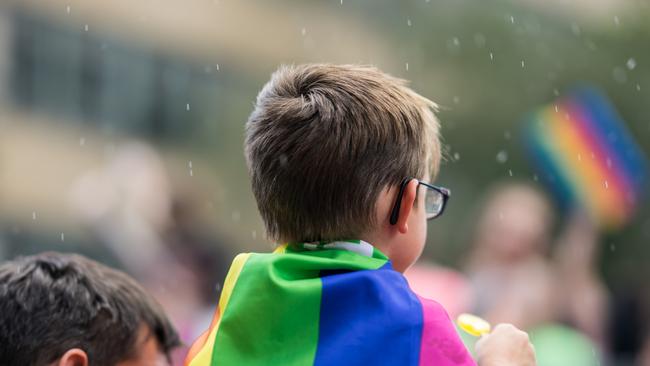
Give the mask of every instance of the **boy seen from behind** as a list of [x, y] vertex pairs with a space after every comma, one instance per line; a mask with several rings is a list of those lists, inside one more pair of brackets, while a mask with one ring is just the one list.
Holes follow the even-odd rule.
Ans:
[[[246, 127], [245, 151], [254, 194], [269, 237], [281, 244], [272, 254], [248, 253], [236, 256], [225, 282], [217, 310], [209, 330], [195, 342], [186, 360], [190, 366], [228, 365], [475, 365], [474, 361], [460, 340], [445, 310], [436, 302], [419, 297], [411, 291], [402, 274], [422, 253], [427, 233], [427, 220], [441, 215], [449, 196], [449, 190], [428, 183], [437, 175], [441, 157], [435, 104], [406, 87], [404, 81], [387, 75], [372, 67], [313, 64], [280, 68], [261, 91]], [[511, 326], [501, 325], [480, 342], [477, 351], [478, 364], [482, 366], [535, 365], [534, 354], [526, 334]]]

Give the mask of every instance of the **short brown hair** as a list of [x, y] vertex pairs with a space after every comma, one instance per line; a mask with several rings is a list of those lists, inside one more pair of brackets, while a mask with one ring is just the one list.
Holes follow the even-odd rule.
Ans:
[[169, 352], [180, 343], [178, 335], [159, 304], [137, 283], [126, 274], [78, 255], [51, 252], [33, 256], [23, 257], [0, 265], [0, 358], [0, 365], [43, 365], [52, 363], [70, 349], [78, 347], [87, 353], [90, 364], [94, 366], [111, 366], [135, 356], [138, 337], [143, 325], [147, 327], [151, 335], [155, 337], [162, 351], [169, 356]]
[[275, 240], [292, 241], [308, 241], [358, 238], [375, 224], [375, 205], [381, 190], [390, 185], [397, 185], [406, 177], [422, 178], [428, 166], [431, 177], [437, 173], [440, 159], [439, 124], [433, 113], [437, 106], [431, 101], [419, 95], [406, 86], [406, 81], [383, 73], [375, 67], [352, 65], [307, 64], [298, 66], [282, 66], [274, 74], [258, 95], [255, 107], [246, 125], [245, 151], [254, 194], [269, 237]]

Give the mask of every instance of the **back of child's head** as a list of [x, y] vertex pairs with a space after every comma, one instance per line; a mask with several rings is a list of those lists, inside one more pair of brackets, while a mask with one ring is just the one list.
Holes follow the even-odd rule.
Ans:
[[139, 335], [145, 326], [151, 337], [155, 337], [161, 351], [166, 354], [179, 343], [178, 336], [161, 308], [143, 288], [125, 274], [78, 255], [66, 255], [54, 253], [46, 253], [40, 255], [25, 257], [0, 265], [0, 365], [44, 365], [53, 363], [67, 351], [76, 348], [86, 352], [90, 366], [111, 366], [135, 356]]
[[438, 137], [438, 123], [433, 113], [437, 105], [408, 88], [405, 81], [386, 74], [373, 67], [345, 65], [309, 64], [298, 66], [283, 66], [276, 71], [257, 97], [255, 108], [248, 121], [245, 149], [254, 194], [269, 237], [281, 241], [307, 241], [358, 238], [377, 224], [375, 205], [380, 193], [388, 186], [397, 185], [407, 177], [423, 179], [427, 172], [432, 176], [436, 175], [440, 159], [440, 143]]

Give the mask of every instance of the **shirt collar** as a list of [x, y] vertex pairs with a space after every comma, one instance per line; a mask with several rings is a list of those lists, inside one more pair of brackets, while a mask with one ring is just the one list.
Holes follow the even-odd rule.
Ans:
[[388, 260], [388, 257], [369, 243], [362, 240], [339, 240], [335, 241], [298, 242], [287, 243], [280, 246], [274, 251], [277, 253], [284, 253], [288, 249], [292, 251], [299, 251], [333, 250], [346, 250], [363, 256], [386, 260]]

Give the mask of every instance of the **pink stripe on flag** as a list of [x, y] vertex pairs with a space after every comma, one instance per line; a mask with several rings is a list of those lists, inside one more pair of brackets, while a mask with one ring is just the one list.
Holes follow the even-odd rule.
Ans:
[[423, 317], [423, 327], [421, 340], [420, 357], [419, 366], [476, 366], [475, 362], [462, 342], [451, 320], [443, 307], [435, 301], [423, 298], [418, 296], [422, 305]]

